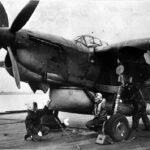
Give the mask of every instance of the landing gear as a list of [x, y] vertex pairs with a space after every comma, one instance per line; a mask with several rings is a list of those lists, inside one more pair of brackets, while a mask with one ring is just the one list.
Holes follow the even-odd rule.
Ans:
[[129, 124], [128, 121], [124, 115], [117, 113], [118, 112], [118, 108], [120, 99], [120, 96], [122, 92], [123, 88], [123, 86], [120, 86], [118, 89], [116, 99], [115, 98], [114, 114], [106, 121], [104, 129], [106, 135], [109, 135], [112, 139], [113, 141], [120, 142], [128, 139], [130, 132]]
[[116, 115], [113, 115], [106, 121], [104, 129], [106, 135], [109, 135], [112, 139], [113, 141], [120, 142], [128, 139], [130, 131], [129, 126], [129, 125], [128, 121], [124, 115], [118, 114], [114, 114]]

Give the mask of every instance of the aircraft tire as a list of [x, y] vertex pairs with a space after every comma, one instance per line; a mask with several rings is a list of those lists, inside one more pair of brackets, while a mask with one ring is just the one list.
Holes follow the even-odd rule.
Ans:
[[112, 115], [106, 122], [105, 126], [105, 130], [104, 130], [106, 135], [109, 135], [112, 139], [112, 140], [116, 142], [120, 142], [124, 140], [127, 140], [129, 136], [130, 131], [129, 126], [129, 125], [128, 121], [124, 115], [120, 114], [114, 114], [116, 115]]

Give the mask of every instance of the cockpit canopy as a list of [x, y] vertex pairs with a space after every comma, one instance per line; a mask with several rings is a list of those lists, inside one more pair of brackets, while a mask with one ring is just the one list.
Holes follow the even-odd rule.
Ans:
[[82, 46], [80, 45], [87, 47], [89, 50], [89, 52], [94, 52], [95, 50], [99, 50], [98, 51], [102, 49], [102, 47], [108, 46], [108, 43], [105, 42], [97, 38], [90, 35], [79, 35], [81, 36], [77, 36], [74, 40], [76, 44]]

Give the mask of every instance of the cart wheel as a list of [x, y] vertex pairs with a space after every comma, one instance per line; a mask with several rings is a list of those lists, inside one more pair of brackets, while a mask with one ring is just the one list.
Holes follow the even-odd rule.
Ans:
[[118, 114], [114, 114], [116, 115], [111, 116], [107, 122], [106, 121], [105, 128], [105, 134], [109, 135], [114, 141], [119, 142], [125, 140], [129, 137], [129, 131], [130, 133], [129, 125], [128, 121], [124, 115]]

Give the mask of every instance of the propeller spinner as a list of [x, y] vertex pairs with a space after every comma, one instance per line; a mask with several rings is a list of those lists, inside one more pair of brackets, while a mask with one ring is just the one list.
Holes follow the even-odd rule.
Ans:
[[39, 0], [30, 0], [23, 9], [22, 9], [13, 22], [10, 28], [11, 29], [5, 28], [9, 26], [8, 19], [8, 18], [5, 10], [1, 2], [0, 5], [0, 38], [0, 45], [1, 49], [2, 47], [6, 49], [6, 47], [11, 61], [13, 72], [13, 76], [14, 76], [17, 87], [20, 88], [20, 77], [18, 68], [17, 64], [16, 59], [13, 52], [11, 47], [11, 43], [13, 43], [15, 38], [15, 33], [18, 31], [25, 25], [32, 15], [39, 2]]

